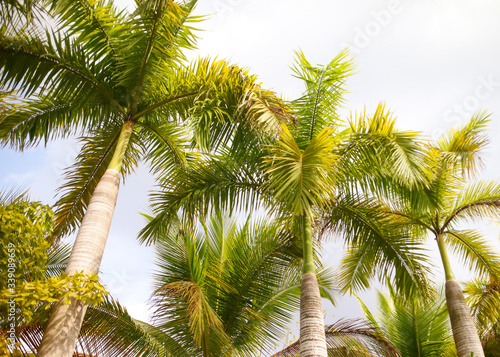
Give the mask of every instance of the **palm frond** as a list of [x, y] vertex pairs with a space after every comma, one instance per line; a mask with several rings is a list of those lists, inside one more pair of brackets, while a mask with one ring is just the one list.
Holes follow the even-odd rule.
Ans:
[[379, 292], [379, 302], [380, 316], [382, 328], [387, 337], [397, 348], [403, 356], [411, 356], [415, 355], [428, 356], [452, 356], [456, 355], [444, 301], [442, 295], [437, 299], [432, 300], [414, 296], [411, 300], [403, 299], [393, 292], [390, 297]]
[[485, 135], [489, 121], [490, 114], [485, 111], [481, 111], [474, 114], [470, 121], [461, 127], [451, 130], [438, 140], [437, 144], [442, 153], [443, 160], [448, 169], [457, 169], [461, 171], [462, 175], [466, 174], [473, 177], [478, 172], [482, 165], [481, 152], [488, 143], [487, 137]]
[[184, 128], [180, 127], [174, 123], [169, 121], [164, 121], [160, 123], [145, 119], [136, 124], [143, 129], [137, 133], [142, 137], [139, 142], [143, 143], [144, 160], [148, 162], [153, 173], [165, 177], [169, 175], [176, 168], [180, 169], [186, 166], [189, 161], [193, 162], [195, 158], [189, 158], [196, 155], [187, 151], [191, 148], [189, 140], [189, 136]]
[[[47, 99], [28, 99], [16, 105], [16, 111], [7, 115], [0, 119], [0, 145], [4, 146], [8, 145], [14, 149], [21, 150], [38, 145], [41, 141], [46, 145], [50, 140], [67, 137], [77, 132], [84, 133], [98, 126], [105, 126], [107, 121], [113, 118], [114, 114], [110, 112], [108, 107], [91, 101], [80, 102], [64, 101], [55, 101]], [[107, 118], [103, 120], [100, 118]]]
[[138, 30], [127, 34], [127, 41], [123, 41], [119, 50], [122, 67], [116, 78], [118, 85], [132, 90], [131, 107], [134, 112], [143, 95], [151, 90], [152, 82], [156, 81], [156, 76], [163, 77], [162, 72], [169, 65], [176, 64], [185, 58], [182, 50], [192, 49], [195, 42], [195, 37], [187, 22], [195, 21], [189, 17], [194, 2], [186, 3], [172, 1], [157, 0], [140, 2], [131, 18], [131, 26]]
[[0, 190], [0, 205], [8, 206], [9, 205], [27, 201], [29, 200], [29, 191], [28, 189], [16, 188], [12, 188], [8, 189], [7, 188]]
[[280, 225], [260, 222], [247, 223], [237, 229], [234, 220], [226, 220], [219, 212], [203, 225], [203, 229], [185, 227], [179, 230], [178, 234], [163, 238], [159, 243], [157, 286], [154, 298], [158, 326], [187, 345], [193, 345], [193, 336], [196, 348], [219, 351], [221, 355], [248, 355], [253, 351], [264, 346], [270, 347], [291, 320], [293, 312], [299, 308], [300, 270], [295, 268], [300, 265], [290, 263], [299, 258], [290, 254], [291, 242], [289, 234], [280, 231]]
[[390, 111], [383, 104], [379, 104], [373, 116], [367, 116], [366, 111], [360, 114], [354, 114], [350, 119], [350, 137], [341, 150], [340, 156], [344, 160], [341, 167], [350, 168], [369, 176], [378, 175], [384, 177], [388, 176], [401, 185], [409, 187], [425, 187], [430, 176], [422, 147], [422, 140], [416, 132], [398, 130], [395, 126], [396, 122]]
[[480, 276], [492, 276], [496, 279], [499, 279], [500, 275], [500, 256], [496, 251], [483, 236], [480, 232], [473, 230], [463, 230], [459, 231], [455, 230], [449, 230], [445, 235], [446, 243], [451, 246], [452, 251], [456, 253], [464, 265], [468, 265], [469, 269]]
[[124, 24], [125, 20], [125, 12], [117, 10], [112, 1], [90, 1], [80, 0], [76, 1], [58, 0], [52, 4], [51, 12], [56, 14], [60, 23], [60, 28], [64, 28], [67, 35], [78, 39], [78, 43], [85, 44], [85, 50], [91, 52], [93, 56], [101, 61], [105, 58], [115, 60], [118, 45], [127, 34]]
[[71, 250], [71, 246], [68, 244], [55, 244], [50, 247], [47, 252], [47, 257], [46, 270], [45, 274], [47, 278], [52, 277], [58, 276], [64, 272], [68, 261]]
[[[118, 110], [123, 112], [122, 107], [116, 101], [110, 84], [111, 74], [108, 69], [109, 65], [106, 61], [99, 61], [87, 53], [84, 48], [72, 39], [67, 37], [63, 39], [62, 35], [56, 34], [49, 35], [44, 39], [20, 36], [13, 38], [0, 33], [0, 65], [2, 69], [0, 79], [6, 88], [18, 89], [20, 95], [27, 97], [33, 94], [42, 95], [49, 91], [52, 98], [63, 100], [82, 102], [87, 101], [98, 101], [104, 104], [106, 101]], [[25, 76], [28, 72], [31, 76]]]
[[264, 161], [263, 169], [269, 178], [266, 189], [271, 196], [276, 197], [276, 201], [286, 205], [285, 209], [296, 214], [312, 214], [313, 206], [322, 206], [331, 196], [335, 186], [331, 168], [333, 167], [337, 158], [332, 152], [334, 142], [331, 129], [327, 127], [311, 140], [305, 149], [301, 150], [287, 127], [283, 125], [278, 142], [268, 148], [269, 154]]
[[462, 188], [459, 192], [454, 192], [450, 193], [451, 198], [449, 206], [451, 206], [448, 215], [447, 220], [444, 224], [444, 227], [452, 226], [461, 220], [467, 220], [478, 221], [487, 218], [496, 218], [500, 212], [500, 184], [493, 181], [487, 182], [483, 181], [479, 181]]
[[298, 122], [298, 130], [297, 141], [301, 147], [305, 145], [327, 127], [336, 127], [339, 125], [338, 108], [343, 101], [342, 96], [345, 92], [345, 79], [352, 73], [353, 63], [348, 59], [349, 51], [343, 51], [332, 60], [329, 64], [322, 66], [312, 66], [302, 51], [296, 51], [296, 63], [293, 69], [295, 76], [302, 80], [305, 85], [305, 92], [302, 97], [292, 102], [291, 105], [295, 112]]
[[[76, 345], [75, 352], [93, 356], [105, 356], [114, 357], [131, 355], [141, 357], [166, 357], [181, 356], [186, 357], [190, 356], [189, 352], [170, 337], [153, 326], [133, 319], [124, 307], [111, 298], [107, 298], [100, 306], [89, 306]], [[26, 326], [19, 326], [16, 333], [21, 343], [28, 349], [25, 353], [35, 353], [40, 345], [48, 315], [46, 313], [37, 315], [39, 322]]]
[[203, 162], [199, 162], [176, 172], [174, 176], [166, 178], [162, 184], [162, 191], [151, 194], [152, 208], [154, 216], [139, 235], [141, 242], [151, 243], [167, 232], [171, 222], [175, 221], [179, 210], [190, 220], [205, 217], [211, 208], [232, 211], [239, 209], [247, 211], [256, 207], [262, 200], [259, 188], [262, 184], [262, 179], [255, 175], [255, 166], [246, 162], [241, 162], [230, 156], [225, 155], [220, 157], [214, 157]]
[[[331, 325], [325, 327], [325, 335], [327, 342], [328, 356], [381, 356], [379, 355], [394, 357], [401, 356], [395, 346], [385, 339], [382, 333], [375, 327], [365, 324], [362, 320], [352, 319], [341, 319]], [[298, 341], [272, 356], [273, 357], [299, 356], [300, 342]]]
[[368, 288], [371, 279], [377, 277], [381, 282], [389, 277], [400, 293], [410, 296], [420, 290], [428, 287], [430, 276], [429, 262], [425, 250], [420, 244], [413, 241], [400, 218], [389, 214], [387, 208], [374, 201], [354, 196], [348, 197], [342, 196], [337, 198], [335, 205], [328, 208], [323, 217], [325, 228], [349, 244], [349, 248], [342, 259], [340, 271], [340, 284], [343, 291], [349, 290], [353, 291]]
[[40, 1], [33, 0], [29, 1], [9, 0], [4, 0], [0, 2], [0, 17], [2, 20], [2, 26], [8, 27], [11, 31], [15, 32], [23, 29], [29, 26], [41, 26], [47, 15], [47, 11]]
[[467, 284], [464, 289], [464, 293], [467, 295], [466, 300], [473, 316], [481, 336], [487, 335], [493, 329], [500, 324], [500, 287], [498, 283], [494, 278], [490, 278], [489, 280], [475, 279]]

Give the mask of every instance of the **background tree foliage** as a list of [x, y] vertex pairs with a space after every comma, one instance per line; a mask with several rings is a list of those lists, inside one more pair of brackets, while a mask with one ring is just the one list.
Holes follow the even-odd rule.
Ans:
[[51, 236], [54, 220], [54, 213], [50, 207], [39, 202], [30, 201], [26, 194], [19, 194], [5, 193], [0, 195], [0, 323], [2, 352], [6, 353], [7, 344], [11, 345], [8, 332], [13, 328], [16, 335], [23, 327], [39, 321], [45, 310], [49, 310], [52, 302], [56, 302], [59, 297], [63, 297], [67, 303], [73, 298], [84, 301], [88, 304], [97, 304], [102, 302], [107, 292], [98, 280], [97, 275], [88, 276], [80, 273], [70, 277], [62, 273], [69, 255], [69, 246], [51, 241]]

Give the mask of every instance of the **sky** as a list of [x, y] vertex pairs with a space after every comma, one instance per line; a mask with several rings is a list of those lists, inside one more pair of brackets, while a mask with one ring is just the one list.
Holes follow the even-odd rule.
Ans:
[[[419, 131], [433, 139], [453, 126], [463, 124], [478, 110], [488, 110], [491, 114], [489, 137], [491, 142], [484, 156], [484, 179], [500, 178], [500, 46], [500, 2], [492, 0], [465, 1], [461, 0], [353, 0], [349, 1], [331, 0], [200, 0], [195, 11], [196, 15], [210, 15], [209, 19], [196, 25], [199, 29], [199, 49], [188, 56], [209, 56], [227, 59], [257, 75], [265, 88], [274, 90], [288, 100], [298, 97], [302, 90], [302, 83], [292, 76], [291, 66], [294, 62], [294, 51], [301, 49], [312, 64], [326, 64], [345, 48], [349, 48], [356, 65], [356, 73], [346, 81], [348, 92], [341, 117], [347, 119], [351, 112], [365, 110], [372, 114], [378, 103], [383, 102], [396, 115], [399, 129]], [[150, 314], [146, 305], [151, 292], [151, 273], [154, 269], [152, 248], [139, 245], [136, 240], [137, 233], [145, 223], [138, 212], [147, 210], [147, 195], [155, 184], [144, 166], [128, 178], [121, 189], [101, 269], [101, 275], [109, 291], [137, 318], [146, 320]], [[33, 198], [54, 204], [64, 167], [71, 165], [77, 153], [76, 140], [67, 140], [19, 153], [6, 148], [0, 149], [0, 189], [15, 187], [29, 187]], [[343, 316], [359, 315], [360, 311], [353, 299], [346, 296], [338, 308], [326, 307], [327, 322]], [[342, 245], [336, 241], [326, 247], [323, 254], [325, 261], [335, 264]], [[498, 248], [498, 226], [489, 235], [493, 244]], [[119, 1], [119, 6], [132, 8], [131, 2]], [[436, 275], [442, 269], [437, 264]]]

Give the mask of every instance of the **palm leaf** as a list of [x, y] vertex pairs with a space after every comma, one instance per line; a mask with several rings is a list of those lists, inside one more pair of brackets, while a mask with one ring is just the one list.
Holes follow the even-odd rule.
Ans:
[[[422, 142], [419, 136], [414, 132], [397, 130], [395, 126], [395, 119], [383, 104], [379, 104], [374, 114], [369, 118], [365, 111], [359, 115], [355, 114], [350, 120], [350, 138], [343, 146], [340, 156], [343, 160], [340, 167], [352, 169], [369, 176], [378, 175], [384, 177], [389, 177], [403, 186], [410, 187], [424, 187], [430, 175], [421, 146]], [[353, 172], [355, 178], [360, 175]]]
[[455, 230], [446, 231], [446, 242], [450, 247], [458, 256], [463, 263], [468, 265], [470, 270], [473, 271], [480, 276], [491, 276], [497, 279], [500, 277], [500, 256], [482, 235], [480, 232], [472, 230], [463, 230], [459, 231]]
[[461, 170], [462, 175], [466, 173], [471, 176], [475, 175], [478, 172], [482, 165], [480, 153], [483, 148], [487, 145], [488, 141], [484, 134], [487, 128], [490, 114], [485, 111], [475, 113], [470, 121], [461, 127], [451, 130], [438, 140], [437, 144], [442, 153], [443, 160], [448, 169], [456, 169]]
[[337, 113], [339, 105], [343, 102], [342, 96], [345, 92], [344, 86], [346, 78], [351, 74], [353, 67], [352, 62], [346, 58], [350, 55], [347, 51], [343, 51], [332, 60], [328, 65], [322, 66], [313, 66], [306, 59], [302, 51], [296, 51], [296, 63], [293, 69], [295, 76], [302, 80], [306, 88], [302, 97], [290, 103], [296, 114], [298, 121], [298, 128], [297, 141], [301, 147], [305, 145], [327, 127], [334, 126], [338, 126], [339, 120]]
[[[387, 341], [378, 329], [365, 324], [362, 320], [352, 319], [341, 319], [331, 325], [325, 327], [325, 333], [327, 344], [328, 356], [377, 356], [381, 355], [394, 357], [401, 356], [393, 344]], [[298, 341], [275, 354], [271, 356], [274, 357], [299, 356], [300, 342]]]
[[[16, 111], [0, 119], [1, 126], [0, 133], [0, 145], [8, 145], [16, 149], [23, 150], [28, 147], [35, 146], [42, 140], [46, 145], [50, 140], [67, 137], [77, 132], [82, 133], [88, 132], [92, 128], [98, 126], [97, 118], [113, 118], [113, 113], [109, 112], [109, 108], [91, 101], [80, 102], [52, 101], [48, 99], [44, 100], [34, 100], [30, 99], [16, 106]], [[107, 120], [101, 120], [100, 125], [105, 125]]]
[[400, 297], [392, 291], [390, 296], [379, 293], [379, 305], [382, 328], [388, 338], [398, 349], [403, 356], [412, 356], [416, 355], [425, 356], [452, 356], [456, 355], [454, 347], [443, 296], [433, 301], [425, 298], [415, 297], [409, 300]]
[[475, 279], [466, 285], [464, 291], [467, 296], [466, 300], [477, 325], [481, 336], [491, 333], [499, 323], [500, 311], [500, 288], [498, 282], [493, 278], [488, 279], [490, 280]]
[[450, 192], [450, 212], [444, 226], [453, 225], [462, 220], [469, 220], [478, 221], [487, 218], [493, 218], [497, 217], [500, 210], [500, 184], [493, 182], [488, 182], [480, 181], [461, 188], [460, 192]]
[[275, 145], [269, 147], [269, 155], [265, 158], [263, 169], [269, 177], [267, 190], [278, 202], [286, 205], [284, 209], [299, 215], [304, 214], [311, 215], [313, 206], [320, 206], [328, 199], [335, 187], [331, 167], [335, 165], [336, 157], [332, 152], [333, 141], [331, 128], [326, 128], [309, 142], [306, 148], [302, 151], [286, 126], [284, 125], [278, 141]]
[[379, 280], [384, 281], [387, 276], [391, 278], [398, 291], [408, 296], [414, 294], [421, 289], [427, 288], [430, 271], [428, 266], [429, 262], [425, 254], [425, 249], [411, 239], [408, 232], [404, 228], [399, 217], [395, 217], [389, 214], [387, 208], [373, 200], [369, 200], [354, 196], [348, 197], [342, 196], [336, 199], [336, 204], [328, 208], [323, 217], [323, 224], [326, 230], [343, 239], [349, 247], [341, 261], [340, 275], [341, 287], [343, 291], [349, 290], [353, 291], [368, 288], [370, 279], [378, 276]]
[[176, 221], [177, 213], [181, 209], [188, 219], [201, 218], [205, 216], [211, 208], [233, 211], [237, 209], [248, 210], [255, 208], [260, 200], [260, 193], [258, 189], [262, 183], [253, 170], [254, 166], [239, 162], [229, 156], [223, 156], [219, 158], [215, 157], [204, 162], [200, 162], [176, 172], [174, 176], [165, 179], [162, 184], [163, 191], [152, 194], [152, 210], [154, 215], [144, 229], [139, 233], [140, 241], [153, 242], [159, 237], [167, 232], [171, 222]]
[[[2, 68], [0, 79], [5, 86], [12, 88], [19, 88], [19, 93], [28, 97], [34, 93], [40, 95], [49, 90], [52, 98], [71, 100], [82, 102], [86, 100], [102, 102], [106, 101], [123, 112], [121, 106], [115, 101], [109, 81], [111, 77], [107, 63], [91, 56], [88, 52], [72, 39], [67, 37], [63, 39], [59, 34], [49, 34], [45, 40], [30, 37], [30, 38], [21, 37], [11, 38], [0, 32], [0, 64]], [[30, 73], [30, 76], [25, 76], [25, 73]]]
[[280, 231], [280, 226], [261, 222], [248, 223], [238, 228], [234, 220], [228, 220], [218, 213], [201, 227], [184, 227], [160, 241], [158, 261], [160, 271], [157, 276], [158, 284], [154, 299], [158, 326], [187, 346], [193, 346], [193, 340], [200, 350], [216, 351], [221, 355], [236, 355], [247, 356], [257, 349], [270, 347], [291, 320], [293, 312], [298, 308], [300, 275], [299, 264], [294, 263], [298, 258], [290, 253], [292, 246], [289, 234]]

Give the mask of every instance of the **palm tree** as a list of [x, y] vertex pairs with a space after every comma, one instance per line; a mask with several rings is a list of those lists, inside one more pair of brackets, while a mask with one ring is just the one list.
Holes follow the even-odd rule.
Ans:
[[[497, 217], [500, 210], [500, 183], [479, 181], [468, 184], [465, 175], [475, 175], [480, 167], [479, 156], [486, 143], [484, 132], [489, 118], [484, 112], [476, 114], [464, 127], [450, 131], [439, 140], [436, 147], [429, 147], [429, 160], [434, 171], [434, 176], [428, 188], [417, 193], [418, 202], [404, 204], [400, 201], [394, 200], [381, 209], [388, 218], [404, 229], [411, 229], [409, 235], [413, 240], [413, 244], [417, 244], [431, 234], [436, 240], [444, 269], [446, 281], [446, 300], [458, 356], [484, 356], [479, 337], [459, 284], [454, 276], [448, 256], [447, 246], [457, 253], [464, 263], [481, 276], [492, 276], [497, 280], [500, 273], [500, 257], [482, 236], [480, 232], [473, 230], [459, 230], [459, 224], [465, 221], [476, 220], [491, 217]], [[362, 255], [370, 249], [365, 241], [360, 241], [358, 245], [354, 247], [344, 261], [344, 276], [349, 281], [354, 281], [361, 271], [369, 275], [386, 268], [377, 265], [376, 258], [360, 259]]]
[[[222, 60], [200, 59], [187, 65], [183, 51], [195, 48], [195, 38], [191, 24], [197, 19], [189, 16], [197, 1], [148, 0], [138, 1], [137, 10], [132, 14], [117, 11], [110, 1], [82, 1], [57, 1], [54, 9], [57, 27], [51, 32], [43, 33], [31, 28], [22, 33], [8, 31], [19, 26], [2, 26], [0, 37], [0, 81], [4, 87], [17, 90], [16, 112], [9, 111], [1, 118], [0, 137], [2, 144], [19, 150], [53, 139], [78, 134], [83, 145], [75, 164], [67, 174], [68, 180], [61, 188], [63, 195], [56, 204], [57, 212], [56, 236], [67, 234], [81, 224], [66, 271], [70, 275], [76, 272], [97, 273], [99, 268], [115, 205], [121, 178], [133, 171], [141, 160], [148, 160], [153, 172], [166, 175], [186, 164], [192, 154], [190, 142], [196, 142], [208, 151], [216, 148], [221, 142], [230, 141], [233, 132], [273, 128], [273, 122], [283, 114], [281, 102], [271, 93], [258, 87], [253, 76]], [[38, 356], [69, 356], [72, 352], [85, 311], [85, 305], [75, 302], [69, 305], [56, 304]]]
[[[326, 66], [312, 66], [301, 52], [297, 54], [296, 76], [304, 81], [306, 88], [303, 96], [290, 104], [296, 117], [296, 123], [288, 126], [283, 124], [278, 135], [254, 137], [246, 136], [236, 149], [229, 150], [177, 173], [175, 178], [167, 178], [162, 181], [163, 191], [153, 196], [154, 219], [141, 231], [141, 239], [147, 243], [155, 242], [155, 232], [166, 232], [180, 210], [188, 217], [204, 217], [212, 208], [241, 209], [257, 208], [262, 202], [272, 214], [280, 217], [298, 232], [302, 245], [301, 329], [300, 336], [301, 356], [326, 356], [323, 317], [313, 255], [314, 235], [319, 235], [323, 224], [320, 219], [323, 212], [337, 209], [339, 203], [348, 203], [355, 193], [365, 191], [382, 192], [390, 186], [416, 184], [425, 177], [420, 158], [420, 151], [414, 133], [398, 131], [389, 112], [381, 104], [372, 118], [362, 115], [352, 120], [347, 128], [343, 127], [337, 113], [344, 90], [344, 83], [352, 68], [346, 52], [342, 52]], [[416, 281], [414, 267], [419, 267], [420, 261], [410, 262], [412, 256], [405, 245], [398, 245], [392, 258], [407, 268], [402, 274], [408, 282]], [[342, 233], [350, 234], [369, 229], [359, 218], [353, 225], [354, 229]], [[381, 244], [390, 245], [386, 240], [378, 239]]]
[[[219, 212], [208, 218], [206, 223], [196, 226], [182, 224], [176, 229], [172, 229], [167, 236], [159, 237], [156, 280], [156, 289], [153, 296], [155, 326], [178, 340], [179, 344], [188, 348], [190, 356], [247, 356], [270, 351], [292, 319], [294, 312], [298, 311], [300, 286], [300, 258], [297, 254], [296, 241], [278, 222], [251, 221], [250, 216], [244, 223], [225, 217]], [[332, 300], [332, 274], [321, 268], [320, 285], [324, 296]]]
[[456, 351], [453, 344], [453, 339], [448, 320], [444, 294], [433, 291], [424, 295], [405, 298], [398, 294], [389, 284], [389, 294], [378, 292], [379, 323], [363, 302], [359, 300], [368, 322], [383, 332], [386, 338], [395, 346], [402, 356], [410, 357], [441, 356], [456, 356]]

